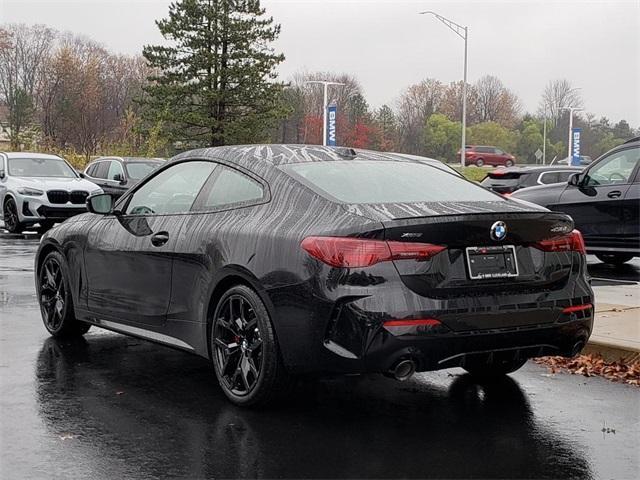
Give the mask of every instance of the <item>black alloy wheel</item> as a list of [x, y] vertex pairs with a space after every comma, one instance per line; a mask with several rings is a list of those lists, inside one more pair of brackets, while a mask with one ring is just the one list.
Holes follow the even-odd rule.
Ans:
[[72, 298], [68, 288], [64, 259], [59, 252], [50, 252], [40, 268], [38, 290], [40, 307], [44, 325], [51, 335], [58, 337], [83, 335], [89, 330], [90, 325], [75, 319]]
[[288, 375], [282, 363], [276, 339], [268, 313], [260, 297], [251, 289], [243, 285], [238, 285], [228, 290], [220, 299], [212, 320], [211, 333], [211, 351], [216, 375], [225, 395], [236, 404], [248, 406], [268, 403], [287, 390], [290, 383]]
[[18, 213], [17, 206], [13, 198], [8, 198], [4, 205], [4, 220], [5, 228], [11, 233], [21, 233], [24, 229], [24, 225], [19, 222], [19, 218]]

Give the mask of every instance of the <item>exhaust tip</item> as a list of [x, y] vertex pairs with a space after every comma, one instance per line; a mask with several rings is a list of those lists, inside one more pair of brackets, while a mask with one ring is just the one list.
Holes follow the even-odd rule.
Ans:
[[416, 369], [416, 364], [414, 360], [410, 359], [405, 359], [396, 364], [395, 368], [392, 370], [392, 374], [395, 379], [399, 381], [404, 381], [408, 379], [415, 373]]

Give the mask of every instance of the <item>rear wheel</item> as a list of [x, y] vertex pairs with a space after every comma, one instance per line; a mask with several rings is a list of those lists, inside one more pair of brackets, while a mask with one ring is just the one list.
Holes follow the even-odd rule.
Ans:
[[218, 303], [212, 321], [210, 340], [213, 363], [217, 378], [225, 394], [233, 403], [243, 406], [255, 406], [269, 403], [288, 390], [291, 380], [282, 362], [277, 341], [269, 315], [263, 302], [253, 290], [243, 284], [231, 288], [224, 294]]
[[634, 255], [629, 254], [615, 253], [610, 254], [596, 254], [596, 257], [605, 263], [615, 265], [617, 266], [622, 265], [627, 262], [634, 258]]
[[55, 337], [68, 337], [81, 336], [89, 330], [90, 325], [75, 318], [72, 296], [69, 288], [67, 267], [63, 256], [55, 250], [47, 255], [40, 269], [38, 283], [39, 302], [44, 325], [50, 334]]
[[527, 359], [518, 357], [511, 354], [505, 356], [496, 354], [493, 355], [467, 359], [463, 367], [468, 372], [472, 375], [479, 378], [494, 378], [503, 376], [513, 372], [519, 369], [526, 363]]
[[475, 161], [475, 165], [478, 167], [482, 167], [484, 164], [484, 160], [480, 158]]
[[5, 228], [11, 233], [20, 233], [25, 229], [25, 225], [20, 222], [19, 219], [17, 207], [15, 200], [9, 196], [5, 202], [3, 210], [4, 212], [4, 220]]

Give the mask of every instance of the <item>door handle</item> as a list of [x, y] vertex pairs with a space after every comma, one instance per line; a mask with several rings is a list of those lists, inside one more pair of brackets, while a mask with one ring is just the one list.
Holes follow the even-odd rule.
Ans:
[[621, 196], [622, 192], [620, 191], [612, 191], [607, 194], [607, 197], [612, 198], [617, 198]]
[[169, 239], [169, 235], [168, 232], [164, 231], [163, 232], [159, 232], [155, 234], [151, 237], [151, 242], [154, 246], [159, 247], [167, 243]]

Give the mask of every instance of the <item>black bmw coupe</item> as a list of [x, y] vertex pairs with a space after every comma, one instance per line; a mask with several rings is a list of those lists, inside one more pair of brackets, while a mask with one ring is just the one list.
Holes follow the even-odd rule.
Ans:
[[382, 372], [402, 380], [416, 372], [460, 366], [477, 376], [505, 375], [521, 367], [528, 358], [551, 354], [569, 356], [579, 353], [592, 331], [593, 294], [587, 277], [584, 242], [567, 215], [500, 196], [441, 168], [401, 155], [320, 146], [260, 145], [208, 148], [178, 155], [135, 186], [115, 203], [105, 194], [89, 197], [87, 213], [69, 219], [43, 236], [36, 260], [36, 285], [45, 326], [53, 336], [82, 335], [93, 325], [186, 350], [210, 359], [223, 391], [235, 404], [254, 405], [274, 400], [298, 375]]

